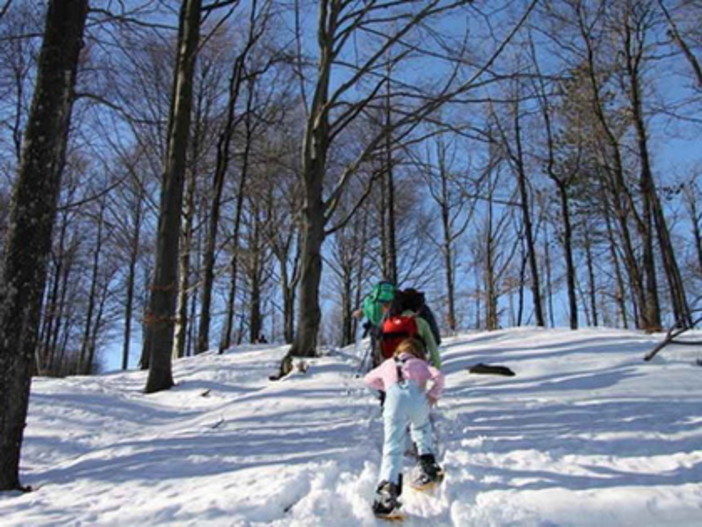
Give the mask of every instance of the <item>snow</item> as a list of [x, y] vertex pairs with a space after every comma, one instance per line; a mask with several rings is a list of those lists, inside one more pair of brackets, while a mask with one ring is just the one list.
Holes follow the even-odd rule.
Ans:
[[[177, 361], [173, 367], [178, 386], [167, 392], [144, 395], [145, 373], [139, 371], [62, 379], [37, 378], [34, 382], [22, 462], [23, 482], [37, 488], [33, 493], [0, 493], [0, 515], [2, 527], [62, 525], [295, 526], [385, 526], [370, 511], [381, 456], [382, 426], [377, 402], [355, 374], [364, 347], [350, 347], [310, 361], [307, 373], [297, 371], [277, 383], [268, 380], [287, 348], [261, 345], [235, 348], [225, 355], [210, 353]], [[597, 328], [577, 331], [526, 328], [462, 335], [444, 340], [442, 354], [447, 381], [445, 394], [434, 414], [440, 459], [447, 472], [445, 483], [431, 494], [405, 490], [402, 497], [410, 526], [702, 526], [702, 368], [695, 363], [702, 353], [692, 346], [667, 347], [649, 364], [642, 358], [663, 336]], [[506, 365], [516, 372], [515, 378], [469, 374], [465, 368], [479, 362]]]

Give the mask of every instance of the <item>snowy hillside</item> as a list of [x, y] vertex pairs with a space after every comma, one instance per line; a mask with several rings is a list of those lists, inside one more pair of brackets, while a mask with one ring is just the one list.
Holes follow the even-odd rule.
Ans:
[[[144, 396], [144, 372], [132, 372], [90, 377], [35, 379], [23, 457], [23, 482], [38, 488], [30, 494], [0, 494], [0, 524], [5, 527], [59, 525], [369, 526], [385, 524], [371, 515], [370, 507], [381, 457], [382, 429], [377, 402], [355, 376], [360, 350], [347, 349], [313, 361], [308, 373], [297, 372], [279, 382], [268, 381], [285, 349], [257, 346], [178, 361], [175, 366], [176, 387], [168, 392]], [[662, 337], [615, 330], [547, 330], [525, 329], [466, 335], [446, 340], [442, 352], [448, 388], [434, 416], [447, 480], [433, 495], [406, 490], [402, 497], [410, 526], [702, 526], [702, 367], [695, 364], [700, 348], [668, 347], [650, 364], [641, 358]], [[518, 375], [512, 378], [469, 374], [465, 367], [480, 362], [510, 366]]]

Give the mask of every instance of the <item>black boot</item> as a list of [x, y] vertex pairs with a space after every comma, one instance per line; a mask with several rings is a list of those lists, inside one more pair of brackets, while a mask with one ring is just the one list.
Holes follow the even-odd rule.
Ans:
[[412, 485], [416, 488], [425, 488], [436, 483], [440, 483], [443, 479], [444, 473], [440, 466], [436, 462], [434, 454], [425, 454], [420, 456], [419, 461], [419, 473]]
[[379, 485], [376, 491], [376, 498], [372, 506], [374, 514], [378, 516], [390, 516], [398, 513], [401, 504], [398, 500], [401, 490], [399, 485], [387, 481], [383, 481]]

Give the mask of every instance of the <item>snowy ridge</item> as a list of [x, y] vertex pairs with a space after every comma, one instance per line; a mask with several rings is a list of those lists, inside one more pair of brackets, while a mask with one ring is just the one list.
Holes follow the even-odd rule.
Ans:
[[[175, 362], [176, 387], [167, 392], [144, 396], [145, 373], [137, 372], [34, 381], [23, 458], [23, 482], [39, 488], [34, 493], [0, 493], [2, 526], [55, 525], [371, 526], [384, 524], [369, 512], [381, 456], [382, 426], [377, 402], [355, 375], [361, 351], [348, 348], [311, 361], [308, 373], [295, 372], [281, 381], [269, 382], [287, 348], [249, 345], [224, 355], [208, 354]], [[402, 498], [410, 526], [702, 526], [702, 369], [694, 363], [702, 352], [692, 347], [668, 347], [650, 364], [641, 358], [661, 337], [620, 330], [539, 330], [530, 328], [464, 335], [447, 339], [441, 349], [448, 386], [435, 416], [446, 480], [432, 495], [405, 490]], [[479, 362], [507, 365], [518, 374], [512, 378], [469, 374], [465, 368]]]

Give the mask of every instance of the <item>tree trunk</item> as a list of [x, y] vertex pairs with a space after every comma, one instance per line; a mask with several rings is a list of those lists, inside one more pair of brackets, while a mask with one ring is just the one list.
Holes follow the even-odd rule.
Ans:
[[263, 248], [261, 243], [260, 236], [261, 223], [260, 214], [261, 213], [256, 204], [253, 204], [251, 217], [252, 225], [250, 229], [249, 244], [251, 261], [249, 263], [250, 294], [249, 309], [249, 341], [253, 343], [257, 342], [262, 332], [262, 314], [261, 310], [262, 302], [263, 273], [264, 259]]
[[[546, 275], [546, 304], [548, 308], [548, 314], [550, 326], [555, 328], [555, 317], [553, 301], [553, 277], [551, 257], [549, 233], [547, 228], [545, 228], [544, 243], [545, 277]], [[571, 326], [571, 329], [578, 329]]]
[[99, 300], [97, 308], [97, 312], [95, 316], [95, 320], [90, 337], [90, 344], [88, 350], [87, 363], [91, 369], [88, 373], [93, 373], [95, 370], [95, 354], [97, 349], [99, 333], [103, 327], [103, 317], [106, 303], [109, 295], [108, 292], [108, 284], [106, 281], [102, 286], [99, 296]]
[[570, 329], [578, 329], [578, 325], [577, 296], [575, 284], [575, 276], [576, 272], [574, 264], [573, 253], [573, 238], [568, 195], [566, 186], [561, 182], [554, 179], [557, 183], [560, 201], [561, 215], [563, 222], [563, 246], [566, 263], [566, 276], [569, 311], [569, 319]]
[[384, 278], [398, 285], [397, 259], [396, 234], [394, 170], [392, 152], [392, 122], [390, 90], [390, 82], [388, 77], [387, 86], [385, 112], [386, 122], [385, 145], [385, 159], [387, 182], [387, 252], [386, 273]]
[[59, 311], [59, 298], [64, 256], [64, 250], [67, 227], [67, 222], [64, 220], [59, 222], [59, 233], [56, 252], [59, 253], [54, 257], [53, 274], [48, 281], [50, 292], [45, 300], [43, 312], [44, 322], [43, 335], [37, 348], [35, 370], [37, 374], [42, 375], [51, 370], [53, 359], [53, 353], [52, 338], [54, 335], [54, 328], [60, 324]]
[[126, 301], [124, 319], [125, 324], [124, 331], [122, 357], [122, 370], [127, 370], [129, 365], [130, 346], [131, 334], [131, 327], [133, 315], [134, 292], [135, 284], [136, 265], [138, 256], [139, 236], [139, 229], [141, 213], [141, 206], [137, 205], [134, 239], [132, 241], [132, 246], [130, 250], [130, 256], [128, 269], [127, 282]]
[[[203, 259], [204, 274], [201, 305], [201, 313], [196, 352], [201, 353], [209, 349], [209, 333], [211, 321], [211, 303], [214, 278], [215, 252], [220, 216], [221, 200], [225, 178], [230, 162], [230, 149], [235, 127], [235, 110], [239, 95], [242, 79], [245, 53], [236, 58], [229, 82], [229, 96], [227, 108], [227, 116], [224, 129], [218, 140], [216, 164], [213, 180], [213, 197]], [[251, 140], [250, 125], [250, 119], [247, 113], [247, 148]], [[253, 96], [249, 92], [249, 106]], [[235, 283], [236, 278], [233, 277], [234, 283], [234, 295], [236, 290]], [[241, 179], [245, 179], [243, 173]]]
[[528, 261], [528, 256], [526, 255], [526, 251], [524, 247], [524, 240], [522, 236], [520, 240], [521, 254], [521, 261], [519, 275], [519, 280], [518, 309], [515, 326], [522, 326], [524, 315], [524, 293], [526, 277], [526, 269]]
[[302, 226], [302, 246], [298, 320], [297, 332], [289, 354], [294, 356], [313, 357], [317, 355], [317, 340], [321, 319], [321, 312], [319, 304], [319, 291], [321, 280], [322, 263], [321, 248], [325, 237], [324, 232], [321, 178], [318, 185], [312, 185], [307, 194], [307, 202], [304, 208]]
[[[627, 71], [629, 75], [632, 116], [637, 134], [637, 142], [639, 151], [641, 168], [641, 190], [644, 195], [644, 202], [646, 209], [650, 216], [645, 215], [648, 227], [652, 219], [657, 235], [664, 268], [670, 291], [675, 320], [687, 327], [692, 323], [692, 318], [685, 294], [684, 287], [667, 226], [657, 193], [650, 160], [646, 126], [644, 122], [640, 72], [641, 50], [637, 51], [631, 47], [631, 37], [627, 41], [626, 53], [627, 57]], [[656, 306], [659, 315], [654, 319], [660, 326], [660, 309]], [[649, 237], [653, 238], [653, 227]], [[628, 35], [629, 29], [628, 23], [626, 29]]]
[[98, 226], [97, 237], [93, 253], [93, 261], [91, 282], [86, 319], [78, 366], [78, 373], [86, 375], [91, 373], [92, 369], [92, 361], [88, 359], [91, 354], [89, 352], [92, 340], [91, 335], [93, 328], [93, 319], [94, 315], [98, 283], [100, 264], [100, 256], [102, 249], [102, 244], [104, 221], [105, 200], [103, 199], [100, 205], [100, 211], [98, 221]]
[[[647, 306], [651, 306], [652, 299], [648, 298], [647, 289], [644, 283], [644, 275], [646, 271], [642, 271], [639, 267], [631, 239], [627, 217], [632, 214], [646, 246], [646, 230], [645, 221], [638, 217], [635, 205], [624, 178], [624, 166], [621, 155], [619, 143], [609, 124], [601, 94], [602, 88], [597, 78], [595, 53], [591, 35], [580, 20], [580, 31], [586, 46], [587, 64], [587, 71], [592, 91], [592, 109], [605, 137], [605, 141], [612, 152], [603, 151], [605, 174], [609, 181], [611, 200], [620, 231], [624, 261], [636, 302], [638, 306], [637, 313], [637, 327], [647, 329], [654, 329], [657, 325], [655, 320], [650, 319]], [[610, 155], [613, 166], [606, 160]], [[655, 317], [655, 305], [653, 312], [649, 314]], [[647, 276], [651, 277], [650, 268]]]
[[592, 318], [592, 325], [596, 327], [599, 325], [599, 321], [596, 297], [596, 286], [592, 248], [592, 243], [589, 229], [586, 228], [585, 233], [585, 240], [586, 262], [588, 281], [588, 295]]
[[616, 279], [617, 287], [615, 294], [615, 300], [618, 307], [623, 327], [627, 330], [629, 326], [626, 302], [626, 289], [616, 248], [618, 244], [617, 243], [612, 225], [608, 207], [604, 206], [604, 212], [607, 229], [607, 234], [609, 243], [610, 255], [614, 269]]
[[440, 178], [441, 186], [441, 200], [440, 204], [441, 219], [443, 234], [443, 244], [442, 251], [444, 259], [445, 275], [447, 294], [447, 321], [451, 332], [455, 334], [456, 328], [455, 291], [453, 257], [453, 239], [451, 229], [451, 218], [450, 199], [448, 185], [448, 177], [445, 157], [445, 153], [442, 148], [439, 153]]
[[[283, 297], [284, 339], [286, 344], [292, 344], [294, 337], [295, 305], [295, 287], [286, 282], [286, 283], [283, 287]], [[287, 279], [287, 269], [283, 276], [281, 276], [281, 280]]]
[[201, 0], [184, 0], [181, 7], [177, 62], [169, 121], [169, 139], [163, 178], [160, 208], [154, 277], [146, 320], [146, 346], [150, 356], [149, 373], [145, 390], [147, 394], [167, 389], [173, 386], [171, 353], [173, 345], [177, 281], [178, 251], [188, 137], [190, 126], [194, 67], [198, 48]]
[[520, 116], [518, 107], [515, 111], [515, 136], [517, 152], [515, 160], [519, 191], [521, 200], [521, 208], [523, 217], [525, 238], [530, 271], [530, 280], [536, 325], [541, 327], [545, 326], [542, 305], [538, 265], [531, 217], [527, 184], [527, 180], [522, 149]]
[[341, 278], [342, 282], [342, 292], [341, 296], [342, 312], [342, 328], [341, 345], [342, 347], [350, 345], [354, 342], [354, 332], [352, 310], [353, 312], [352, 297], [352, 269], [343, 269], [343, 274]]
[[321, 322], [321, 311], [319, 303], [319, 290], [321, 281], [322, 265], [321, 249], [325, 238], [326, 211], [324, 206], [323, 191], [330, 137], [328, 100], [333, 56], [333, 40], [327, 32], [327, 23], [333, 23], [326, 18], [331, 14], [327, 11], [328, 6], [323, 3], [319, 18], [319, 28], [320, 60], [314, 95], [303, 140], [302, 177], [304, 188], [304, 200], [301, 225], [301, 248], [298, 322], [296, 335], [288, 355], [312, 357], [317, 355], [317, 340]]
[[49, 3], [42, 46], [39, 58], [35, 91], [25, 136], [22, 157], [12, 199], [9, 226], [5, 246], [0, 282], [0, 415], [0, 491], [22, 489], [19, 478], [20, 453], [28, 406], [32, 367], [39, 329], [41, 303], [46, 281], [46, 269], [64, 164], [79, 56], [88, 8], [88, 0], [54, 0]]
[[[180, 232], [181, 240], [179, 248], [178, 265], [178, 288], [176, 306], [176, 319], [174, 333], [173, 358], [181, 358], [185, 356], [189, 323], [188, 315], [191, 265], [191, 257], [193, 237], [193, 227], [195, 212], [195, 206], [194, 202], [196, 189], [196, 167], [192, 166], [187, 175], [187, 183], [185, 195], [181, 230]], [[193, 149], [193, 166], [197, 153], [197, 134], [195, 134]]]
[[[485, 259], [485, 307], [486, 311], [485, 322], [486, 329], [489, 331], [498, 329], [499, 323], [497, 309], [498, 296], [497, 291], [495, 261], [494, 253], [495, 249], [494, 245], [495, 239], [493, 235], [493, 214], [492, 191], [490, 192], [488, 203], [486, 234]], [[480, 309], [479, 303], [477, 307], [478, 313]]]
[[[230, 283], [226, 321], [219, 352], [221, 353], [231, 345], [234, 326], [239, 260], [239, 240], [246, 187], [249, 175], [251, 151], [253, 143], [253, 134], [252, 115], [254, 99], [253, 87], [255, 83], [251, 82], [247, 96], [247, 108], [245, 118], [245, 141], [239, 185], [237, 195], [234, 224], [232, 237], [233, 241], [232, 254], [230, 262]], [[236, 83], [236, 95], [230, 96], [237, 98], [240, 84]], [[234, 107], [230, 105], [230, 111], [234, 112]], [[231, 139], [227, 139], [227, 148]], [[230, 100], [231, 105], [234, 102]]]
[[[75, 241], [62, 257], [65, 260], [62, 266], [62, 271], [59, 288], [60, 293], [57, 308], [57, 318], [50, 344], [50, 361], [48, 364], [47, 374], [61, 374], [62, 371], [73, 373], [77, 373], [77, 364], [73, 364], [71, 368], [64, 368], [64, 362], [63, 358], [65, 355], [71, 321], [69, 310], [66, 299], [68, 294], [69, 288], [68, 284], [74, 264], [75, 256], [77, 249]], [[58, 352], [59, 360], [54, 360]]]

